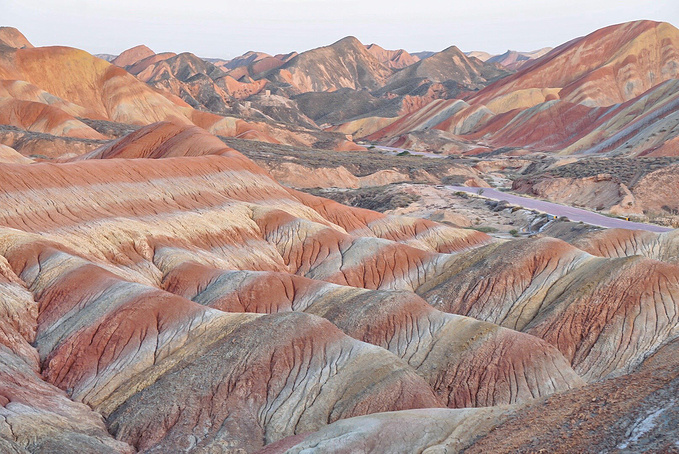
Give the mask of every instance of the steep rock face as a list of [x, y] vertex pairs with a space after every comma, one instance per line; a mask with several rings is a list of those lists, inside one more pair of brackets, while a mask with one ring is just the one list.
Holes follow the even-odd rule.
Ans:
[[289, 61], [284, 65], [270, 73], [263, 75], [276, 82], [282, 82], [290, 84], [298, 93], [313, 91], [325, 91], [336, 90], [343, 87], [355, 89], [365, 88], [374, 90], [383, 86], [392, 71], [381, 63], [354, 37], [347, 37], [331, 45], [311, 50], [300, 54]]

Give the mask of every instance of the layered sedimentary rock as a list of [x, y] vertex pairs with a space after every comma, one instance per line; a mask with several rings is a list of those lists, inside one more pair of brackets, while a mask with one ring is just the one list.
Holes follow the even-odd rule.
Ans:
[[154, 91], [123, 70], [104, 61], [79, 50], [65, 47], [48, 47], [19, 49], [7, 55], [7, 59], [0, 67], [0, 79], [22, 80], [41, 88], [51, 94], [87, 109], [87, 116], [91, 118], [109, 119], [125, 123], [145, 124], [164, 119], [188, 120], [182, 109], [186, 105], [177, 100], [172, 100]]
[[676, 403], [678, 369], [676, 359], [679, 342], [675, 341], [663, 347], [629, 375], [593, 384], [523, 406], [454, 410], [439, 409], [428, 411], [414, 410], [370, 415], [339, 421], [313, 433], [288, 438], [268, 446], [261, 452], [269, 454], [288, 452], [373, 452], [398, 453], [404, 450], [483, 453], [490, 452], [505, 453], [546, 451], [558, 453], [583, 452], [675, 452], [677, 439], [676, 428], [679, 418]]
[[30, 48], [34, 46], [30, 43], [27, 39], [20, 31], [15, 28], [11, 27], [0, 27], [0, 44], [8, 47], [15, 48]]
[[8, 453], [23, 454], [33, 452], [67, 453], [76, 450], [83, 452], [102, 453], [121, 453], [130, 454], [135, 452], [132, 447], [111, 437], [100, 415], [91, 411], [86, 405], [74, 402], [68, 398], [65, 392], [48, 383], [33, 369], [3, 346], [0, 346], [0, 415], [3, 419], [0, 423], [0, 451]]
[[[604, 28], [584, 37], [570, 41], [521, 67], [517, 73], [504, 77], [475, 93], [459, 94], [472, 108], [461, 109], [460, 101], [434, 101], [401, 114], [400, 118], [379, 129], [375, 128], [366, 134], [370, 140], [387, 140], [413, 132], [434, 128], [463, 135], [463, 139], [495, 149], [503, 147], [525, 148], [542, 151], [558, 151], [564, 154], [581, 153], [613, 153], [631, 156], [674, 156], [678, 129], [676, 80], [679, 69], [679, 31], [670, 24], [647, 21], [637, 21]], [[432, 66], [437, 57], [431, 56], [395, 74], [390, 80], [399, 80], [427, 65]], [[370, 121], [377, 123], [384, 120], [385, 115], [378, 115]], [[462, 78], [466, 84], [472, 83], [478, 76]], [[449, 68], [444, 74], [454, 73]]]
[[0, 144], [0, 162], [9, 163], [20, 163], [27, 164], [33, 161], [32, 160], [23, 156], [14, 149], [8, 146]]
[[522, 89], [556, 87], [561, 89], [559, 96], [562, 100], [596, 106], [608, 106], [627, 101], [640, 95], [657, 84], [677, 76], [679, 69], [676, 62], [679, 33], [671, 24], [648, 21], [637, 21], [603, 28], [583, 37], [568, 42], [556, 48], [525, 69], [492, 85], [474, 97], [474, 102], [484, 103], [496, 96]]
[[[356, 106], [371, 106], [403, 116], [398, 119], [359, 119], [343, 133], [359, 131], [425, 151], [427, 140], [452, 154], [484, 154], [501, 145], [609, 152], [628, 145], [630, 155], [657, 153], [674, 138], [675, 81], [630, 87], [630, 99], [608, 109], [574, 98], [567, 86], [527, 87], [497, 94], [485, 105], [475, 100], [437, 100], [421, 108], [423, 101], [447, 96], [461, 87], [440, 77], [449, 72], [474, 89], [489, 83], [498, 69], [450, 48], [394, 73], [380, 58], [397, 65], [398, 55], [373, 47], [369, 51], [352, 38], [297, 56], [245, 55], [225, 77], [228, 62], [214, 65], [189, 54], [156, 54], [144, 47], [120, 54], [116, 63], [172, 92], [161, 93], [118, 67], [71, 48], [33, 48], [12, 30], [0, 29], [0, 113], [6, 125], [0, 150], [0, 417], [0, 450], [11, 452], [284, 452], [423, 451], [562, 449], [576, 451], [613, 446], [621, 450], [669, 450], [675, 445], [679, 275], [676, 235], [612, 231], [567, 236], [570, 243], [548, 237], [498, 241], [479, 231], [354, 208], [282, 186], [271, 175], [212, 134], [308, 145], [324, 140], [339, 149], [352, 148], [351, 138], [256, 122], [195, 110], [177, 97], [181, 90], [205, 108], [212, 84], [251, 97], [250, 85], [273, 85], [277, 93], [259, 92], [250, 100], [293, 109], [298, 101], [286, 98], [308, 90], [373, 90], [343, 104], [337, 117], [352, 116]], [[673, 62], [671, 28], [657, 26], [653, 36], [645, 22], [608, 29], [627, 56], [655, 48], [654, 38], [666, 39], [662, 59]], [[386, 184], [408, 176], [438, 183], [413, 156], [413, 161], [355, 176], [340, 171], [318, 175], [316, 181], [347, 178], [346, 185]], [[669, 167], [639, 175], [630, 195], [656, 209], [671, 210], [672, 174]], [[531, 156], [518, 162], [448, 164], [447, 176], [473, 181], [481, 170], [544, 168], [550, 163]], [[298, 97], [315, 119], [331, 121], [327, 105], [346, 96], [345, 91]], [[290, 148], [289, 170], [300, 175], [323, 168], [323, 154], [307, 166]], [[609, 186], [618, 182], [599, 178], [613, 204], [626, 205]], [[23, 157], [50, 141], [56, 144], [42, 156]], [[522, 68], [529, 79], [549, 55]], [[268, 81], [248, 79], [264, 71]], [[588, 37], [579, 49], [595, 48]], [[276, 148], [259, 145], [262, 155]]]
[[458, 257], [459, 262], [440, 277], [417, 289], [432, 305], [446, 311], [475, 317], [538, 336], [557, 347], [571, 363], [576, 372], [589, 381], [629, 372], [651, 352], [679, 335], [677, 327], [679, 279], [679, 266], [635, 256], [613, 259], [593, 257], [559, 240], [545, 238], [536, 241], [526, 240], [489, 246]]
[[[384, 350], [354, 341], [320, 318], [302, 314], [284, 314], [264, 318], [245, 314], [228, 314], [200, 306], [185, 299], [142, 284], [126, 281], [112, 272], [37, 237], [7, 230], [3, 232], [4, 255], [35, 298], [38, 306], [35, 345], [43, 365], [43, 378], [67, 391], [72, 399], [85, 403], [106, 417], [110, 431], [136, 448], [157, 450], [173, 446], [188, 450], [200, 446], [241, 446], [250, 451], [261, 445], [264, 436], [268, 441], [316, 428], [322, 422], [375, 410], [439, 406], [430, 388], [404, 363]], [[268, 347], [261, 344], [263, 333], [274, 334]], [[207, 419], [200, 414], [206, 405], [216, 409]], [[307, 393], [312, 379], [317, 391]], [[151, 408], [144, 402], [150, 398], [157, 403]], [[208, 429], [233, 426], [230, 430]], [[252, 425], [251, 431], [237, 428]]]
[[491, 56], [489, 55], [482, 60], [493, 63], [497, 63], [511, 70], [516, 70], [520, 68], [533, 60], [537, 59], [551, 51], [552, 48], [547, 47], [530, 52], [521, 52], [509, 50], [503, 54]]
[[375, 414], [344, 420], [328, 426], [320, 431], [283, 440], [262, 450], [260, 454], [301, 453], [309, 450], [319, 453], [337, 453], [376, 452], [394, 454], [404, 452], [461, 452], [472, 445], [475, 439], [486, 434], [494, 427], [505, 420], [513, 413], [512, 409], [499, 407], [495, 408], [448, 410], [444, 409], [416, 410]]
[[26, 101], [10, 98], [0, 98], [0, 123], [17, 127], [26, 130], [45, 133], [53, 135], [88, 139], [103, 140], [105, 137], [99, 133], [57, 107], [38, 102]]
[[153, 159], [183, 156], [200, 156], [218, 154], [227, 154], [233, 150], [228, 147], [220, 140], [199, 127], [183, 125], [167, 122], [161, 122], [140, 129], [116, 141], [111, 142], [84, 155], [79, 156], [75, 160], [100, 159], [127, 159], [144, 158]]
[[239, 271], [223, 271], [189, 262], [169, 271], [163, 282], [166, 289], [208, 306], [230, 312], [275, 313], [289, 311], [301, 311], [323, 317], [352, 337], [387, 349], [410, 364], [432, 387], [441, 402], [450, 407], [486, 406], [519, 402], [579, 386], [582, 382], [557, 350], [533, 337], [470, 318], [441, 313], [431, 308], [425, 301], [409, 292], [372, 291], [336, 285], [282, 273]]
[[433, 82], [440, 82], [453, 81], [466, 89], [479, 89], [495, 79], [505, 76], [509, 72], [497, 65], [481, 61], [477, 59], [468, 57], [454, 45], [444, 50], [409, 66], [390, 77], [387, 83], [387, 89], [393, 91], [400, 89], [409, 85], [421, 83], [422, 80]]
[[[222, 109], [233, 96], [248, 96], [261, 90], [266, 83], [257, 81], [250, 85], [257, 87], [252, 90], [225, 75], [223, 71], [190, 54], [173, 55], [163, 54], [146, 56], [150, 50], [141, 49], [122, 54], [118, 62], [130, 64], [129, 69], [163, 90], [155, 88], [138, 79], [124, 69], [80, 50], [66, 47], [16, 48], [2, 46], [0, 68], [0, 99], [6, 106], [2, 122], [34, 131], [93, 140], [102, 139], [102, 135], [79, 121], [79, 117], [141, 126], [160, 121], [199, 126], [215, 134], [269, 142], [306, 146], [321, 142], [330, 148], [347, 146], [345, 136], [316, 137], [313, 130], [287, 128], [263, 122], [249, 121], [231, 116], [223, 116], [191, 108], [212, 109], [223, 114], [229, 113]], [[210, 67], [218, 79], [218, 83], [209, 78]], [[259, 119], [270, 119], [263, 115]]]
[[144, 45], [139, 45], [124, 51], [114, 59], [110, 62], [117, 66], [124, 67], [132, 65], [142, 60], [155, 55], [155, 52], [146, 46]]
[[556, 178], [544, 177], [516, 179], [511, 187], [518, 192], [529, 194], [541, 198], [556, 201], [554, 202], [578, 206], [587, 207], [593, 210], [605, 210], [618, 215], [643, 215], [642, 210], [637, 204], [632, 191], [618, 179], [609, 174], [600, 174], [592, 177], [572, 178]]
[[679, 231], [675, 230], [660, 234], [646, 231], [617, 229], [607, 229], [576, 236], [568, 242], [593, 255], [604, 257], [627, 257], [637, 255], [661, 261], [674, 262], [679, 261]]
[[[2, 164], [0, 254], [3, 273], [2, 290], [12, 303], [3, 307], [13, 321], [2, 326], [2, 343], [26, 367], [60, 389], [96, 420], [96, 412], [104, 416], [107, 428], [122, 444], [91, 428], [85, 444], [108, 443], [121, 453], [132, 448], [153, 452], [171, 449], [192, 450], [226, 448], [251, 452], [282, 438], [316, 430], [336, 420], [378, 412], [419, 408], [478, 406], [519, 403], [581, 386], [583, 382], [560, 351], [537, 337], [471, 318], [439, 312], [410, 291], [443, 274], [460, 252], [487, 244], [491, 239], [478, 231], [461, 230], [418, 219], [391, 217], [342, 205], [281, 187], [251, 161], [195, 128], [163, 123], [140, 130], [74, 163]], [[10, 443], [31, 447], [19, 437], [9, 436]], [[67, 418], [82, 418], [69, 409]], [[191, 148], [201, 145], [204, 155]]]

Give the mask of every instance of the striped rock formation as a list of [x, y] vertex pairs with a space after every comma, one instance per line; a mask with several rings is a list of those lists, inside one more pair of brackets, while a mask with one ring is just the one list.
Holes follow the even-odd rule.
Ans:
[[435, 409], [429, 410], [411, 410], [362, 416], [336, 422], [316, 432], [290, 437], [268, 446], [260, 452], [264, 454], [311, 452], [325, 453], [378, 452], [382, 453], [419, 452], [511, 453], [547, 451], [557, 453], [586, 452], [675, 452], [678, 439], [676, 429], [679, 419], [676, 402], [679, 372], [676, 356], [679, 352], [679, 342], [674, 341], [660, 349], [631, 374], [592, 384], [525, 405], [456, 410]]
[[645, 231], [617, 229], [608, 229], [580, 235], [568, 241], [582, 250], [594, 255], [602, 257], [628, 257], [637, 255], [657, 260], [676, 263], [679, 259], [679, 230], [674, 230], [661, 234]]
[[[439, 312], [411, 291], [444, 274], [463, 252], [492, 242], [485, 234], [411, 218], [399, 218], [345, 206], [282, 187], [250, 161], [206, 133], [166, 123], [143, 128], [77, 162], [18, 164], [0, 164], [2, 179], [0, 190], [0, 261], [3, 320], [0, 341], [11, 364], [19, 364], [52, 396], [72, 403], [54, 424], [71, 427], [84, 417], [93, 421], [74, 431], [89, 450], [102, 443], [117, 452], [218, 449], [254, 451], [286, 437], [314, 431], [336, 420], [379, 412], [420, 408], [482, 406], [528, 402], [535, 398], [580, 387], [583, 383], [559, 349], [536, 337], [472, 318]], [[48, 444], [49, 432], [40, 424], [4, 436], [8, 443], [35, 451], [28, 439]], [[101, 416], [114, 439], [105, 434]]]
[[[677, 114], [677, 79], [679, 75], [679, 30], [667, 23], [639, 21], [606, 27], [591, 34], [568, 42], [521, 67], [517, 73], [504, 77], [475, 93], [459, 96], [465, 99], [438, 99], [394, 118], [367, 116], [336, 128], [354, 133], [359, 137], [386, 142], [415, 132], [436, 129], [462, 136], [451, 141], [469, 141], [482, 148], [509, 147], [566, 154], [581, 153], [615, 153], [630, 156], [675, 156], [679, 121]], [[397, 78], [432, 59], [430, 57], [392, 76]], [[460, 153], [477, 154], [473, 148]]]
[[594, 257], [559, 240], [545, 238], [537, 240], [519, 240], [500, 245], [495, 244], [458, 256], [458, 265], [454, 264], [438, 278], [416, 289], [430, 304], [445, 311], [474, 317], [537, 336], [557, 347], [571, 363], [575, 371], [588, 382], [629, 372], [647, 356], [665, 343], [679, 336], [679, 266], [636, 256], [612, 259]]
[[560, 88], [559, 98], [565, 101], [597, 106], [608, 106], [628, 101], [640, 95], [661, 82], [677, 77], [679, 69], [677, 63], [679, 43], [679, 30], [667, 23], [648, 21], [635, 21], [603, 28], [583, 37], [572, 40], [554, 49], [527, 67], [515, 74], [499, 81], [485, 89], [473, 98], [474, 102], [485, 103], [492, 98], [521, 90], [540, 88]]
[[[666, 451], [676, 447], [679, 320], [679, 269], [674, 232], [660, 235], [612, 231], [570, 237], [571, 244], [550, 237], [498, 241], [479, 231], [354, 208], [282, 186], [265, 171], [212, 133], [291, 143], [315, 143], [316, 135], [195, 110], [172, 94], [158, 92], [121, 68], [71, 48], [33, 48], [12, 30], [0, 29], [0, 113], [4, 121], [63, 142], [88, 144], [77, 152], [27, 160], [12, 147], [25, 132], [10, 127], [3, 134], [13, 142], [0, 148], [0, 450], [10, 452], [224, 452], [228, 453], [281, 452], [526, 451], [544, 449], [578, 452], [591, 449]], [[672, 124], [676, 89], [672, 80], [653, 87], [620, 69], [623, 54], [644, 54], [661, 39], [660, 70], [673, 70], [673, 29], [642, 22], [614, 27], [558, 48], [487, 91], [499, 90], [494, 102], [439, 100], [374, 132], [379, 122], [354, 125], [390, 138], [435, 128], [463, 144], [493, 140], [493, 132], [470, 138], [493, 125], [510, 141], [519, 123], [536, 130], [535, 143], [612, 147], [642, 136], [634, 132]], [[268, 72], [270, 79], [295, 82], [294, 90], [382, 87], [392, 72], [352, 37], [292, 58]], [[584, 77], [632, 84], [616, 107], [589, 106], [594, 95], [611, 96], [563, 81], [513, 98], [512, 84], [524, 77], [542, 80], [540, 69], [553, 60], [594, 48], [599, 39], [613, 65], [593, 65]], [[662, 168], [640, 179], [638, 194], [657, 204], [674, 189], [671, 173]], [[118, 57], [119, 65], [178, 69], [177, 60], [140, 47]], [[571, 115], [576, 128], [584, 117], [594, 125], [576, 140], [542, 125], [550, 109]], [[329, 66], [334, 76], [313, 81], [304, 78], [305, 65], [342, 51], [347, 55]], [[132, 123], [132, 132], [109, 142], [86, 124], [115, 128], [111, 122]], [[410, 72], [435, 68], [429, 58]], [[522, 107], [499, 112], [515, 101]], [[459, 55], [478, 69], [478, 60]], [[247, 69], [265, 60], [254, 56]], [[641, 145], [629, 153], [650, 151]]]

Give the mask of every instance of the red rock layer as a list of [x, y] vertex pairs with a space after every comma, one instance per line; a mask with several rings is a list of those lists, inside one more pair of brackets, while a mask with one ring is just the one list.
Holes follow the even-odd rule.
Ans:
[[25, 101], [8, 98], [0, 98], [0, 124], [5, 124], [31, 131], [45, 133], [53, 135], [89, 139], [102, 140], [106, 138], [99, 133], [57, 107], [37, 102]]
[[559, 349], [583, 378], [591, 381], [628, 372], [662, 344], [676, 337], [679, 312], [679, 266], [637, 257], [614, 259], [593, 258], [559, 240], [541, 239], [535, 241], [527, 240], [479, 249], [459, 257], [458, 265], [453, 264], [448, 271], [417, 290], [435, 307], [447, 311], [475, 317], [535, 335], [546, 340]]
[[607, 229], [579, 236], [569, 242], [575, 246], [591, 254], [602, 257], [626, 257], [638, 255], [657, 260], [672, 262], [679, 262], [679, 229], [660, 234], [645, 231], [618, 229]]
[[80, 156], [74, 160], [95, 159], [124, 159], [147, 158], [153, 159], [183, 156], [198, 156], [215, 154], [230, 155], [237, 155], [236, 151], [226, 146], [223, 142], [199, 127], [165, 122], [160, 122], [140, 129], [116, 141], [111, 142], [87, 154]]
[[[313, 430], [326, 421], [372, 412], [401, 408], [435, 407], [440, 405], [428, 385], [404, 363], [383, 349], [353, 341], [325, 320], [307, 314], [283, 314], [267, 317], [224, 313], [152, 287], [128, 281], [118, 275], [39, 237], [3, 229], [4, 258], [35, 297], [38, 304], [35, 344], [43, 363], [43, 378], [67, 391], [73, 399], [86, 403], [104, 415], [116, 437], [139, 449], [214, 447], [230, 444], [251, 451], [282, 436]], [[207, 418], [201, 411], [208, 406], [214, 409]], [[192, 433], [197, 446], [185, 440]], [[270, 336], [268, 345], [262, 344], [263, 336]], [[155, 402], [154, 407], [144, 404], [149, 398]], [[232, 427], [224, 434], [219, 427]]]
[[236, 271], [223, 271], [189, 262], [168, 271], [163, 283], [167, 290], [213, 308], [231, 312], [275, 313], [289, 311], [300, 311], [321, 316], [352, 337], [387, 349], [407, 362], [430, 384], [441, 401], [450, 407], [485, 406], [520, 402], [581, 385], [581, 381], [556, 349], [534, 337], [469, 318], [445, 314], [435, 310], [419, 297], [408, 292], [369, 291], [329, 284], [283, 273]]
[[661, 82], [677, 76], [676, 61], [678, 57], [679, 31], [670, 24], [650, 21], [637, 21], [607, 27], [561, 45], [519, 72], [501, 80], [483, 90], [473, 97], [473, 103], [486, 103], [492, 98], [521, 89], [553, 87], [561, 88], [560, 99], [578, 103], [585, 102], [601, 106], [607, 106], [627, 101], [641, 94]]
[[676, 452], [676, 428], [679, 421], [679, 412], [674, 402], [679, 389], [677, 385], [679, 373], [676, 358], [679, 353], [679, 342], [675, 341], [663, 347], [632, 374], [596, 383], [523, 406], [454, 410], [435, 409], [394, 412], [370, 415], [339, 421], [313, 433], [294, 436], [268, 446], [261, 452], [266, 454], [291, 453], [295, 454], [311, 450], [322, 453], [383, 452], [417, 452], [438, 451], [480, 453], [495, 452], [500, 453], [537, 452], [541, 450], [558, 453], [607, 451], [612, 449], [633, 452]]

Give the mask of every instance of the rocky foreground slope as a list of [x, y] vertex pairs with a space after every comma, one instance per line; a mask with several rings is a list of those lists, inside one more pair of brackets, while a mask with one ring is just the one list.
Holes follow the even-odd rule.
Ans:
[[[539, 159], [422, 163], [423, 157], [408, 156], [391, 170], [369, 161], [366, 154], [287, 148], [274, 157], [265, 146], [279, 142], [344, 149], [354, 146], [348, 137], [313, 130], [313, 122], [333, 118], [327, 107], [353, 89], [422, 88], [434, 91], [417, 100], [404, 93], [395, 98], [399, 106], [413, 102], [395, 122], [361, 118], [349, 126], [382, 138], [447, 140], [471, 155], [496, 146], [473, 138], [481, 124], [509, 131], [523, 124], [557, 144], [572, 140], [530, 120], [544, 110], [572, 108], [594, 122], [579, 140], [611, 134], [611, 147], [646, 125], [672, 125], [677, 83], [670, 79], [613, 107], [589, 106], [555, 98], [573, 81], [518, 97], [525, 107], [500, 113], [507, 98], [484, 106], [474, 100], [523, 78], [502, 79], [468, 99], [437, 99], [420, 110], [417, 104], [442, 88], [460, 88], [445, 78], [449, 72], [473, 89], [500, 76], [499, 69], [451, 48], [396, 70], [409, 56], [362, 45], [352, 38], [301, 55], [275, 56], [252, 54], [235, 63], [207, 63], [189, 54], [156, 54], [143, 46], [119, 55], [112, 64], [71, 48], [35, 48], [16, 30], [3, 28], [0, 35], [0, 181], [0, 451], [16, 453], [254, 452], [601, 452], [676, 451], [679, 438], [676, 398], [679, 373], [679, 249], [676, 234], [560, 228], [557, 222], [536, 236], [507, 240], [429, 220], [391, 215], [344, 205], [281, 185], [271, 174], [317, 181], [345, 178], [345, 188], [402, 180], [439, 184], [451, 179], [487, 185], [479, 176], [496, 168], [535, 169], [551, 165]], [[252, 121], [198, 110], [216, 93], [226, 106], [235, 97], [224, 88], [239, 69], [241, 84], [259, 70], [299, 91], [328, 89], [340, 92], [299, 94], [311, 116], [308, 130], [270, 121]], [[656, 204], [672, 190], [672, 165], [643, 175], [630, 171], [640, 195]], [[616, 27], [614, 35], [631, 41], [643, 52], [674, 30], [644, 23]], [[593, 47], [589, 36], [523, 65], [520, 74], [531, 74], [574, 45]], [[333, 59], [328, 77], [307, 78], [318, 57]], [[343, 114], [375, 101], [369, 92], [343, 105]], [[256, 152], [270, 173], [236, 150], [239, 146]], [[671, 38], [656, 57], [673, 62]], [[344, 173], [327, 166], [343, 159]], [[608, 67], [594, 65], [589, 73], [606, 73]], [[672, 130], [658, 140], [671, 145]]]
[[[356, 449], [355, 439], [375, 452], [419, 449], [437, 443], [456, 450], [527, 412], [548, 411], [542, 399], [554, 394], [580, 396], [644, 369], [648, 356], [661, 351], [679, 335], [679, 266], [639, 257], [600, 258], [555, 239], [499, 242], [480, 232], [352, 208], [280, 186], [262, 169], [206, 132], [192, 126], [154, 124], [69, 163], [0, 164], [0, 239], [1, 349], [2, 443], [15, 452], [160, 452], [255, 452], [263, 448], [314, 446], [320, 452]], [[383, 434], [405, 425], [418, 432], [418, 424], [428, 426], [431, 437], [404, 434], [404, 446]], [[362, 433], [337, 440], [336, 431]], [[658, 436], [677, 437], [673, 430]]]

